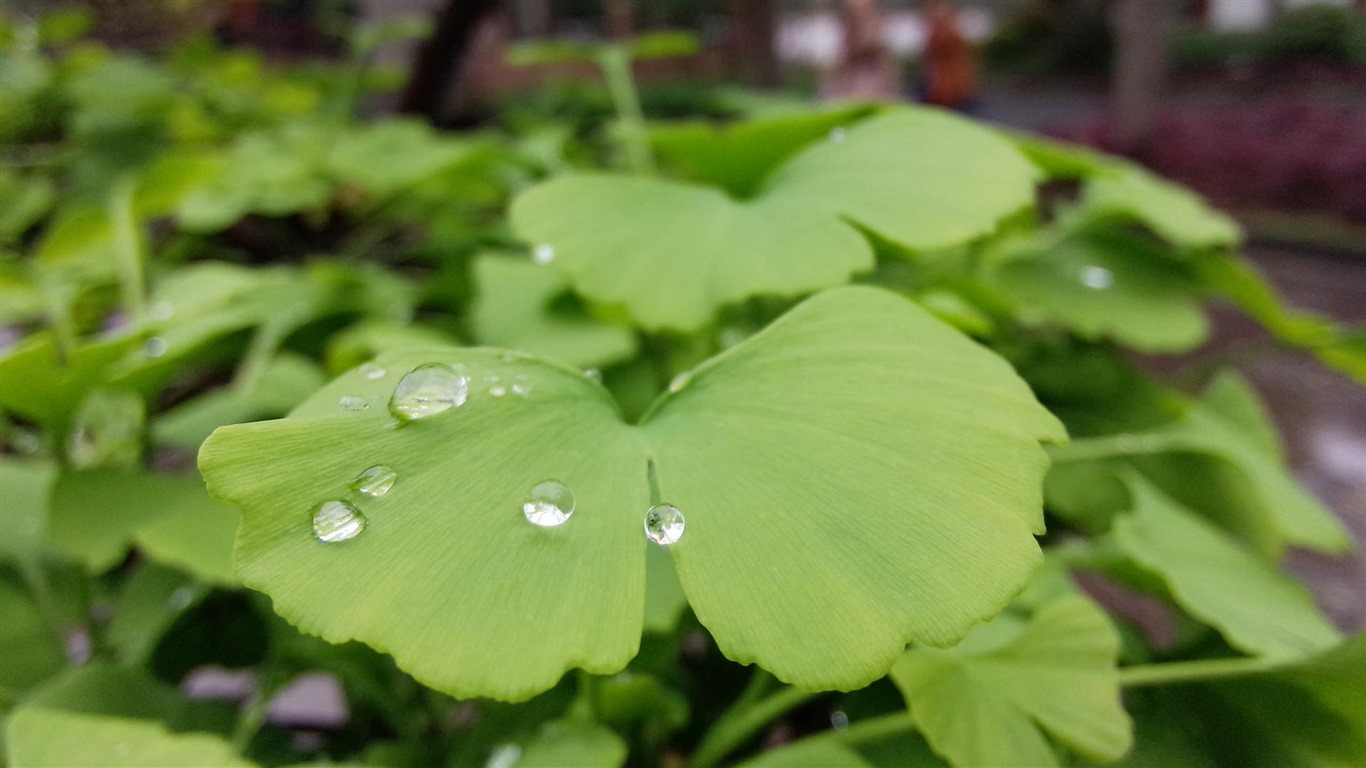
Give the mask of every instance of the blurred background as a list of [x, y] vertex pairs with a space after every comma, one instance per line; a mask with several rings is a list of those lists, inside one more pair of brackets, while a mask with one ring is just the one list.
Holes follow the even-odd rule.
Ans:
[[[367, 114], [406, 113], [453, 131], [548, 118], [582, 124], [606, 123], [613, 104], [597, 65], [580, 57], [539, 54], [517, 59], [528, 43], [628, 40], [662, 29], [686, 32], [686, 44], [637, 53], [633, 66], [647, 117], [727, 118], [773, 112], [815, 100], [914, 100], [937, 104], [1012, 128], [1031, 130], [1126, 155], [1200, 192], [1241, 221], [1249, 231], [1247, 254], [1280, 288], [1288, 303], [1354, 324], [1366, 323], [1366, 0], [965, 0], [955, 3], [914, 0], [84, 0], [7, 0], [2, 34], [17, 51], [25, 20], [44, 19], [39, 45], [89, 38], [133, 62], [75, 97], [125, 106], [155, 102], [156, 73], [135, 67], [139, 55], [156, 55], [194, 73], [206, 87], [254, 89], [284, 115], [307, 95], [271, 78], [279, 66], [351, 89], [346, 108]], [[1348, 519], [1358, 540], [1366, 541], [1366, 399], [1349, 380], [1301, 357], [1262, 355], [1265, 339], [1248, 323], [1230, 313], [1216, 316], [1215, 339], [1189, 359], [1148, 361], [1155, 369], [1246, 356], [1246, 369], [1286, 434], [1290, 459], [1307, 485]], [[3, 158], [13, 168], [42, 162], [44, 105], [33, 84], [44, 76], [11, 55], [0, 62], [0, 127], [22, 126]], [[1366, 561], [1298, 557], [1293, 567], [1316, 582], [1326, 609], [1347, 627], [1366, 624]], [[172, 131], [195, 133], [195, 115], [174, 113]], [[0, 189], [0, 207], [13, 207], [15, 188]], [[113, 133], [110, 140], [134, 147], [138, 136]], [[238, 51], [237, 58], [213, 59], [209, 51]], [[248, 240], [253, 236], [239, 224], [232, 233]]]

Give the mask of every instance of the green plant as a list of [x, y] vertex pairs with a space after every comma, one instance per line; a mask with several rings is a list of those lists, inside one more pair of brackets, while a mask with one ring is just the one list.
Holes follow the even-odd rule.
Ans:
[[[1269, 329], [1278, 352], [1301, 350], [1366, 381], [1362, 333], [1285, 307], [1238, 255], [1238, 227], [1191, 194], [1122, 161], [914, 108], [861, 106], [754, 117], [727, 124], [645, 121], [630, 88], [616, 87], [620, 163], [597, 168], [572, 131], [512, 130], [449, 137], [407, 120], [355, 120], [351, 91], [294, 72], [288, 99], [215, 82], [256, 82], [251, 59], [196, 46], [161, 63], [127, 60], [81, 43], [3, 49], [60, 75], [0, 98], [66, 105], [7, 134], [4, 225], [3, 320], [15, 341], [0, 361], [4, 454], [0, 459], [0, 703], [10, 764], [285, 764], [329, 760], [378, 765], [689, 765], [1348, 764], [1366, 749], [1366, 644], [1342, 636], [1277, 562], [1289, 546], [1341, 554], [1354, 546], [1341, 524], [1288, 476], [1271, 422], [1231, 366], [1164, 381], [1140, 371], [1127, 353], [1181, 354], [1205, 340], [1207, 301], [1227, 300]], [[269, 716], [273, 697], [307, 671], [328, 673], [345, 691], [349, 715], [314, 734]], [[1082, 573], [1148, 596], [1175, 628], [1162, 643], [1073, 584]], [[253, 688], [229, 702], [189, 700], [174, 689], [206, 666], [248, 670]], [[117, 81], [108, 68], [141, 68], [143, 95], [108, 99], [79, 80]], [[761, 751], [763, 734], [781, 725], [791, 744]]]

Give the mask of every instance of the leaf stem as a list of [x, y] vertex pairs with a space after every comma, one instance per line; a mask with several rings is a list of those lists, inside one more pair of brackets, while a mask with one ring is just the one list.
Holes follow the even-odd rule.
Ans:
[[1135, 688], [1160, 685], [1194, 683], [1208, 680], [1240, 677], [1271, 670], [1280, 666], [1285, 662], [1261, 658], [1229, 658], [1128, 666], [1118, 669], [1118, 678], [1122, 687]]
[[116, 183], [110, 197], [109, 212], [113, 235], [115, 257], [119, 271], [121, 290], [124, 303], [136, 323], [145, 318], [146, 294], [143, 271], [144, 253], [142, 237], [133, 207], [134, 183], [132, 176], [126, 176]]
[[716, 765], [774, 720], [801, 705], [826, 693], [825, 691], [810, 691], [787, 687], [760, 701], [749, 701], [754, 697], [750, 691], [760, 683], [752, 678], [749, 686], [738, 702], [724, 713], [703, 738], [689, 763], [692, 768], [709, 768]]
[[844, 730], [828, 731], [818, 737], [829, 738], [851, 747], [872, 742], [885, 737], [914, 730], [914, 722], [906, 711], [900, 711], [852, 724]]
[[621, 139], [629, 166], [638, 173], [652, 173], [655, 169], [655, 161], [651, 150], [643, 112], [633, 77], [630, 51], [623, 45], [607, 45], [595, 58], [602, 72], [616, 111], [621, 130]]

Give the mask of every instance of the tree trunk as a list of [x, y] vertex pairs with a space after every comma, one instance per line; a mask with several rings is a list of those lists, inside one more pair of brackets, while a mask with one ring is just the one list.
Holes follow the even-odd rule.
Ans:
[[773, 0], [729, 0], [729, 20], [734, 34], [733, 43], [737, 68], [741, 80], [751, 85], [762, 87], [776, 87], [779, 83], [779, 68], [774, 43], [776, 25]]
[[1110, 23], [1115, 36], [1116, 46], [1112, 82], [1112, 105], [1117, 140], [1121, 151], [1132, 153], [1141, 151], [1145, 142], [1149, 139], [1163, 99], [1167, 65], [1168, 5], [1160, 0], [1111, 0]]
[[449, 0], [437, 15], [435, 29], [431, 37], [419, 47], [410, 77], [399, 100], [398, 112], [421, 115], [434, 123], [439, 121], [450, 90], [459, 77], [465, 58], [480, 22], [498, 6], [498, 0]]

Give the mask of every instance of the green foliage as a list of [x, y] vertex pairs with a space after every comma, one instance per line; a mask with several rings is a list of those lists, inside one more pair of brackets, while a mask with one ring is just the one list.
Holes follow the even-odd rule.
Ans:
[[[1364, 331], [1287, 307], [1239, 255], [1238, 226], [1189, 192], [1117, 159], [908, 106], [809, 107], [744, 93], [670, 102], [668, 123], [633, 88], [630, 60], [688, 53], [696, 41], [670, 33], [608, 44], [544, 43], [515, 54], [526, 61], [592, 60], [608, 96], [544, 98], [487, 130], [445, 133], [407, 118], [355, 118], [377, 80], [376, 51], [428, 29], [413, 20], [352, 33], [342, 61], [284, 66], [194, 40], [156, 58], [113, 52], [82, 38], [89, 17], [66, 11], [0, 20], [0, 658], [4, 762], [15, 765], [851, 765], [1352, 765], [1366, 749], [1362, 635], [1344, 638], [1279, 562], [1292, 547], [1339, 555], [1355, 547], [1344, 525], [1292, 479], [1270, 417], [1231, 365], [1169, 379], [1144, 372], [1133, 354], [1184, 354], [1204, 343], [1209, 302], [1223, 299], [1265, 328], [1277, 351], [1301, 351], [1365, 381]], [[325, 675], [345, 697], [340, 721], [300, 724], [285, 709], [301, 674]], [[1162, 643], [1131, 626], [1124, 599], [1090, 600], [1072, 581], [1115, 581], [1170, 618], [1176, 632]], [[240, 689], [203, 702], [184, 694], [230, 674]]]

